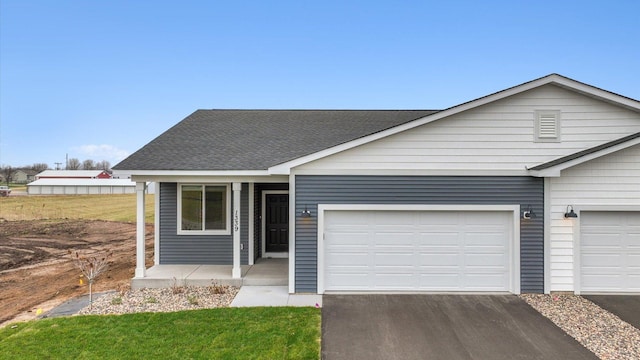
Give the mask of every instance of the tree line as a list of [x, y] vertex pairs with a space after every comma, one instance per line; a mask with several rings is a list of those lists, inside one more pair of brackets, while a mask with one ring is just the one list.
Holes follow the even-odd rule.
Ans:
[[[56, 163], [56, 169], [53, 170], [102, 170], [111, 173], [111, 162], [104, 160], [100, 161], [96, 161], [89, 159], [82, 161], [76, 158], [69, 158], [66, 165], [63, 169], [60, 168], [61, 163]], [[43, 171], [51, 169], [46, 163], [35, 163], [31, 165], [19, 167], [14, 167], [7, 165], [0, 167], [0, 174], [4, 180], [8, 185], [13, 179], [17, 171], [22, 170], [30, 170], [39, 173]]]

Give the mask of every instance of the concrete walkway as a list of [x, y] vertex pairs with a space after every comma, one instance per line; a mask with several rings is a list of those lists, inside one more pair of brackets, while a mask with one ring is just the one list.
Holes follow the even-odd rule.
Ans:
[[[235, 307], [283, 306], [322, 307], [322, 295], [308, 294], [288, 294], [288, 286], [242, 286], [230, 306]], [[64, 316], [71, 316], [77, 314], [80, 310], [89, 305], [89, 295], [85, 295], [68, 300], [42, 315], [38, 318], [50, 318]], [[94, 301], [101, 296], [110, 292], [92, 294]]]
[[[71, 316], [77, 314], [81, 310], [90, 304], [89, 297], [88, 293], [85, 295], [68, 300], [54, 308], [41, 315], [39, 318], [51, 318], [65, 316]], [[94, 301], [100, 297], [111, 292], [103, 292], [99, 293], [93, 293], [93, 299]]]
[[242, 286], [240, 290], [234, 299], [230, 306], [235, 307], [275, 306], [303, 306], [322, 307], [322, 295], [310, 294], [288, 294], [288, 286]]

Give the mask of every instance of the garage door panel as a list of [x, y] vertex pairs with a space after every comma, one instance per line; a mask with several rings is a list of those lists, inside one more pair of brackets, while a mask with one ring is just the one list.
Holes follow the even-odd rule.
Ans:
[[436, 266], [449, 266], [457, 268], [460, 261], [461, 255], [456, 252], [433, 252], [427, 253], [421, 252], [419, 256], [421, 258], [417, 261], [420, 267]]
[[[512, 240], [512, 212], [448, 211], [325, 211], [324, 253], [326, 257], [324, 272], [324, 288], [328, 291], [509, 291], [509, 245]], [[347, 238], [351, 232], [350, 218], [354, 219], [353, 229], [359, 229], [357, 246], [343, 246], [354, 242]], [[368, 267], [368, 271], [347, 266], [354, 263]], [[367, 226], [362, 219], [369, 219]], [[369, 231], [364, 231], [365, 224]], [[359, 251], [361, 256], [354, 256]]]
[[432, 246], [459, 246], [460, 236], [458, 232], [421, 232], [419, 239], [419, 246], [425, 247]]
[[589, 254], [583, 254], [582, 259], [582, 263], [583, 269], [587, 270], [591, 268], [605, 268], [610, 267], [618, 270], [620, 266], [620, 262], [624, 260], [623, 254], [591, 253]]
[[640, 238], [636, 229], [640, 229], [640, 212], [600, 212], [582, 211], [580, 222], [581, 229], [580, 248], [580, 279], [581, 291], [586, 293], [593, 292], [636, 292], [640, 291], [640, 247]]
[[508, 281], [505, 275], [501, 274], [481, 273], [476, 274], [470, 274], [464, 278], [465, 283], [464, 284], [465, 287], [471, 289], [491, 291], [493, 289], [507, 286]]
[[478, 268], [489, 267], [498, 267], [504, 271], [504, 265], [507, 259], [505, 254], [468, 254], [464, 256], [464, 267], [474, 267]]
[[504, 247], [504, 239], [508, 235], [504, 232], [493, 231], [491, 232], [471, 232], [464, 234], [465, 244], [469, 246], [495, 246]]
[[335, 253], [329, 253], [327, 257], [326, 265], [330, 267], [341, 266], [369, 266], [370, 261], [370, 257], [366, 253], [356, 252], [337, 252]]
[[[440, 227], [455, 227], [459, 222], [458, 213], [436, 212], [415, 212], [413, 213], [417, 218], [418, 224], [422, 225], [426, 225]], [[410, 212], [403, 212], [406, 213], [412, 213]]]
[[413, 266], [414, 252], [399, 252], [376, 252], [374, 256], [374, 266], [380, 267], [385, 266], [391, 266], [406, 267], [410, 268]]
[[376, 232], [373, 238], [376, 245], [385, 246], [408, 246], [413, 247], [414, 245], [415, 233], [411, 232]]

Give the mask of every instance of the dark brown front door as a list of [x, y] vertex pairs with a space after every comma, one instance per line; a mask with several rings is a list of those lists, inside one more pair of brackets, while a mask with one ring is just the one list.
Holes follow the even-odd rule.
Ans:
[[288, 252], [288, 229], [289, 225], [288, 218], [288, 205], [289, 199], [288, 194], [265, 194], [265, 212], [265, 248], [266, 252]]

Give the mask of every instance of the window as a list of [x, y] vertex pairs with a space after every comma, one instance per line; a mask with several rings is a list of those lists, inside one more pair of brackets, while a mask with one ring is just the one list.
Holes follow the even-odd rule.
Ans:
[[185, 184], [179, 186], [178, 203], [178, 233], [183, 234], [203, 234], [201, 233], [224, 235], [230, 234], [230, 227], [229, 223], [230, 219], [230, 206], [229, 185], [205, 185]]
[[535, 111], [535, 142], [560, 142], [560, 111], [554, 110]]

